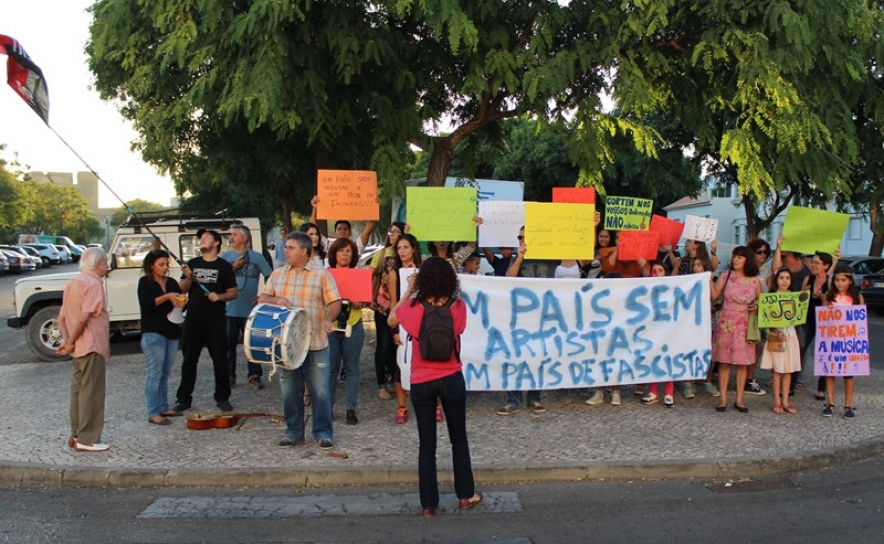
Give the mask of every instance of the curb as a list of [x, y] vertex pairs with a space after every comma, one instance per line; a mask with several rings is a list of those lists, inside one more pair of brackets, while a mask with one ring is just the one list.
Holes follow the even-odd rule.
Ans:
[[[0, 461], [0, 487], [36, 486], [88, 488], [113, 488], [286, 487], [308, 488], [360, 486], [417, 485], [417, 469], [394, 467], [357, 467], [340, 470], [317, 470], [261, 469], [225, 470], [98, 469], [88, 467], [62, 467], [27, 463]], [[817, 450], [788, 457], [739, 458], [724, 460], [705, 459], [697, 460], [671, 460], [651, 462], [599, 462], [517, 467], [474, 467], [475, 479], [485, 485], [512, 483], [616, 480], [697, 479], [739, 479], [768, 477], [803, 471], [829, 469], [884, 455], [884, 435], [843, 447]], [[449, 470], [439, 473], [440, 484], [451, 484], [453, 479]]]

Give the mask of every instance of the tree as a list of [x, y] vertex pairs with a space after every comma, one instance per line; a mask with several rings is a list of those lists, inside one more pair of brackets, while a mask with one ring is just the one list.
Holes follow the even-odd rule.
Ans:
[[130, 209], [136, 212], [145, 212], [160, 211], [166, 209], [163, 205], [155, 202], [138, 199], [133, 199], [127, 203], [129, 206], [122, 206], [115, 210], [110, 217], [110, 224], [115, 225], [119, 225], [125, 222], [128, 218], [130, 214], [129, 209]]
[[[32, 220], [34, 214], [31, 200], [30, 188], [28, 184], [19, 180], [17, 175], [6, 167], [17, 168], [18, 164], [15, 160], [8, 164], [0, 155], [0, 228], [13, 229]], [[5, 145], [0, 143], [0, 152], [5, 151]]]
[[34, 216], [32, 221], [22, 225], [25, 232], [37, 234], [48, 234], [65, 235], [76, 241], [83, 241], [100, 237], [105, 231], [88, 207], [88, 203], [83, 195], [72, 186], [58, 185], [49, 183], [30, 184], [33, 194]]
[[[391, 191], [396, 189], [411, 157], [409, 143], [429, 152], [428, 183], [441, 186], [459, 149], [474, 135], [507, 118], [527, 115], [545, 123], [573, 122], [572, 158], [581, 171], [581, 183], [602, 187], [605, 170], [614, 159], [611, 136], [628, 137], [640, 152], [651, 157], [674, 142], [644, 121], [657, 111], [677, 120], [699, 150], [714, 150], [721, 164], [735, 166], [740, 191], [761, 197], [792, 182], [833, 190], [840, 188], [856, 157], [858, 145], [851, 117], [854, 93], [846, 91], [865, 82], [868, 50], [876, 44], [875, 10], [863, 0], [673, 2], [669, 0], [602, 2], [595, 0], [504, 2], [497, 0], [400, 0], [325, 2], [196, 3], [184, 0], [134, 3], [123, 0], [99, 0], [92, 8], [95, 17], [87, 50], [101, 96], [120, 101], [122, 114], [135, 122], [144, 158], [170, 172], [177, 183], [218, 183], [224, 168], [248, 157], [235, 147], [262, 141], [265, 161], [255, 177], [235, 176], [251, 185], [258, 178], [288, 214], [292, 206], [306, 205], [316, 168], [371, 164]], [[599, 96], [604, 90], [617, 102], [619, 114], [606, 111]], [[449, 122], [453, 129], [441, 137], [435, 128]], [[714, 131], [720, 118], [734, 120]]]

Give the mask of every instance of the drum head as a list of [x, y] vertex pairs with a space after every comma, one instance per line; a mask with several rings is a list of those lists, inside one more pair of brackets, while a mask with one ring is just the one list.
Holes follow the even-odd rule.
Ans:
[[294, 369], [299, 368], [303, 363], [306, 358], [309, 349], [312, 333], [312, 329], [306, 311], [300, 308], [293, 308], [286, 327], [284, 328], [281, 340], [283, 352], [283, 359], [286, 360], [285, 368]]

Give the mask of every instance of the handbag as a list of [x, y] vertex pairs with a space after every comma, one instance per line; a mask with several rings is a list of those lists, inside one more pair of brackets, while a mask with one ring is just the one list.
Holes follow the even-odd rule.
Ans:
[[713, 313], [717, 313], [720, 312], [723, 306], [724, 299], [724, 295], [731, 275], [730, 271], [727, 271], [727, 276], [721, 294], [713, 301], [712, 308]]
[[776, 353], [785, 353], [786, 349], [785, 341], [768, 338], [766, 345], [766, 351]]
[[752, 344], [756, 344], [761, 341], [761, 337], [760, 330], [758, 326], [758, 318], [757, 313], [749, 313], [749, 318], [747, 330], [746, 335], [746, 342]]

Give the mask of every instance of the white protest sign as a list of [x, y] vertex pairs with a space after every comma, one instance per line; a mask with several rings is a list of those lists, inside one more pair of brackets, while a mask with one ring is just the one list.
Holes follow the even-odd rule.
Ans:
[[711, 360], [711, 321], [710, 274], [702, 274], [656, 278], [582, 280], [459, 276], [463, 298], [467, 307], [467, 327], [461, 338], [461, 359], [468, 389], [475, 391], [561, 389], [704, 379]]
[[687, 240], [710, 242], [715, 240], [718, 226], [718, 220], [713, 218], [695, 216], [691, 215], [687, 215], [685, 219], [685, 226], [683, 232], [683, 237]]
[[482, 223], [478, 229], [478, 243], [480, 247], [519, 247], [520, 243], [517, 238], [520, 229], [525, 223], [525, 203], [520, 201], [480, 201], [478, 203], [478, 214], [482, 219]]

